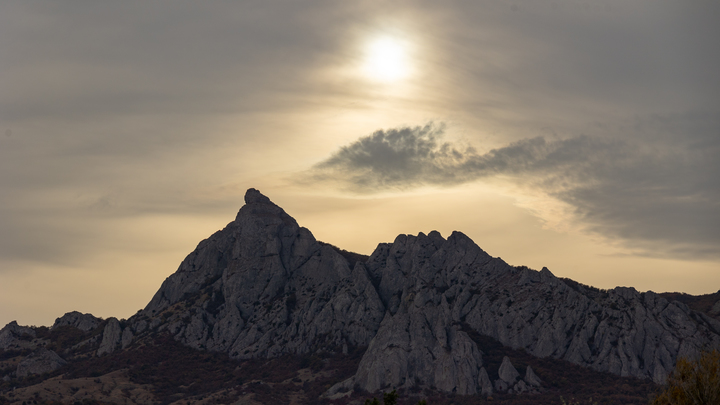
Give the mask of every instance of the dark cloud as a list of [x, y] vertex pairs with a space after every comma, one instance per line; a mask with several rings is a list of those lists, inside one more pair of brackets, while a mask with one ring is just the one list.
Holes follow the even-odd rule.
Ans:
[[424, 183], [440, 183], [444, 181], [458, 182], [463, 180], [454, 179], [453, 168], [460, 166], [475, 152], [471, 149], [459, 150], [448, 143], [437, 143], [444, 133], [444, 126], [429, 124], [421, 127], [380, 130], [343, 148], [327, 160], [317, 165], [312, 175], [316, 180], [326, 180], [337, 177], [344, 178], [356, 191], [369, 191], [392, 187], [404, 188]]
[[342, 148], [326, 160], [316, 165], [310, 173], [312, 179], [318, 181], [334, 180], [342, 182], [351, 191], [369, 193], [395, 188], [400, 189], [425, 185], [454, 185], [497, 174], [513, 174], [550, 172], [563, 165], [578, 164], [584, 160], [579, 153], [587, 155], [590, 149], [597, 151], [604, 146], [588, 136], [559, 141], [549, 142], [543, 137], [524, 139], [482, 154], [478, 153], [472, 146], [460, 146], [442, 141], [445, 130], [445, 125], [432, 123], [424, 126], [379, 130]]
[[717, 118], [707, 114], [655, 116], [635, 122], [633, 136], [579, 136], [565, 139], [527, 138], [481, 154], [469, 146], [459, 146], [443, 140], [444, 126], [433, 124], [376, 131], [344, 147], [308, 172], [308, 179], [321, 182], [333, 182], [347, 190], [359, 193], [371, 193], [394, 189], [405, 189], [428, 185], [445, 187], [475, 181], [492, 176], [502, 175], [537, 192], [551, 196], [572, 206], [586, 229], [616, 240], [643, 255], [702, 259], [720, 257], [720, 164], [717, 160], [720, 144], [712, 135], [720, 126]]

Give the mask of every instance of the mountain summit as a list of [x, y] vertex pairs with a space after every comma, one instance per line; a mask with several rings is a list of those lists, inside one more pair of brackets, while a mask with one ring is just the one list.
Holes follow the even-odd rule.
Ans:
[[[393, 243], [380, 243], [370, 257], [349, 253], [316, 240], [310, 232], [257, 190], [249, 189], [234, 221], [205, 240], [183, 260], [176, 272], [167, 278], [147, 306], [123, 323], [113, 318], [103, 322], [94, 355], [100, 357], [126, 350], [149, 335], [166, 334], [187, 347], [224, 354], [235, 360], [272, 359], [287, 355], [364, 352], [353, 376], [332, 386], [323, 395], [334, 399], [356, 391], [375, 392], [385, 389], [426, 389], [462, 395], [534, 391], [544, 384], [529, 365], [519, 372], [507, 356], [500, 365], [486, 362], [487, 349], [482, 342], [490, 339], [537, 357], [561, 359], [593, 370], [663, 382], [679, 356], [690, 355], [704, 347], [720, 345], [720, 321], [651, 292], [640, 293], [632, 288], [598, 289], [555, 277], [547, 268], [537, 271], [524, 267], [514, 267], [486, 253], [464, 234], [454, 231], [447, 239], [437, 232], [398, 236]], [[23, 348], [34, 331], [11, 323], [0, 332], [1, 349]], [[57, 321], [53, 328], [94, 328], [101, 321], [71, 312]], [[50, 364], [54, 351], [37, 354]], [[57, 360], [53, 369], [63, 366]]]
[[465, 235], [457, 231], [445, 239], [437, 232], [398, 236], [393, 243], [381, 243], [365, 262], [359, 261], [352, 267], [336, 249], [316, 241], [312, 234], [256, 189], [249, 189], [236, 219], [197, 247], [165, 282], [149, 304], [130, 325], [135, 334], [149, 328], [169, 331], [177, 340], [191, 347], [228, 353], [231, 358], [242, 359], [306, 353], [319, 350], [346, 350], [351, 346], [368, 346], [354, 377], [331, 389], [331, 393], [357, 388], [372, 392], [388, 386], [396, 388], [418, 385], [460, 394], [489, 393], [494, 389], [482, 362], [482, 349], [467, 335], [469, 330], [495, 338], [503, 344], [542, 357], [551, 356], [600, 371], [663, 382], [679, 355], [687, 355], [709, 344], [720, 344], [720, 323], [677, 302], [670, 302], [652, 292], [640, 293], [631, 288], [620, 287], [605, 291], [568, 283], [555, 277], [546, 267], [539, 272], [523, 267], [514, 267], [487, 254]]

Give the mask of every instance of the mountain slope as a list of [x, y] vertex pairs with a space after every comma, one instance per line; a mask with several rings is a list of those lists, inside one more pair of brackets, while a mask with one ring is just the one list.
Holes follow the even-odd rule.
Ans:
[[[391, 388], [462, 395], [538, 392], [549, 389], [551, 381], [540, 382], [529, 367], [516, 370], [513, 357], [501, 362], [487, 342], [496, 342], [536, 357], [559, 359], [600, 372], [663, 382], [678, 356], [689, 355], [702, 348], [720, 346], [720, 322], [677, 301], [670, 301], [652, 292], [640, 293], [624, 286], [605, 291], [555, 277], [547, 268], [539, 271], [512, 266], [487, 254], [465, 235], [456, 231], [446, 239], [437, 232], [398, 236], [393, 243], [381, 243], [370, 257], [345, 252], [314, 239], [313, 235], [257, 190], [250, 189], [235, 220], [200, 244], [165, 281], [148, 305], [127, 321], [103, 320], [77, 313], [65, 314], [50, 330], [38, 334], [38, 330], [10, 324], [0, 331], [0, 350], [25, 357], [28, 351], [54, 344], [49, 334], [65, 331], [67, 344], [57, 344], [58, 351], [71, 365], [52, 362], [54, 350], [36, 354], [44, 372], [57, 373], [88, 357], [113, 358], [142, 349], [166, 334], [187, 347], [226, 355], [233, 361], [275, 359], [284, 356], [339, 356], [363, 353], [355, 372], [328, 386], [324, 396], [333, 398]], [[105, 372], [116, 370], [115, 366], [101, 369]], [[18, 377], [15, 370], [5, 377]]]

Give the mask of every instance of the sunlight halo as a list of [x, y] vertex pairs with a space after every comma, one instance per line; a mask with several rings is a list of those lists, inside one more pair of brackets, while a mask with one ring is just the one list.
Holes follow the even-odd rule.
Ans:
[[406, 42], [396, 38], [387, 36], [375, 38], [367, 43], [364, 54], [363, 73], [370, 79], [382, 82], [395, 82], [407, 78], [411, 72], [411, 68], [409, 58], [409, 47]]

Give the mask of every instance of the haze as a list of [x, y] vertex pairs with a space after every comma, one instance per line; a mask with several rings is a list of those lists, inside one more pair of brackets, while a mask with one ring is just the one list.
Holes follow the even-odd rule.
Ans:
[[22, 324], [48, 325], [65, 312], [77, 310], [105, 317], [129, 317], [142, 307], [197, 243], [233, 220], [247, 188], [257, 188], [313, 232], [317, 239], [363, 254], [403, 233], [463, 231], [488, 253], [513, 265], [546, 266], [556, 275], [599, 287], [632, 286], [640, 290], [710, 293], [720, 289], [720, 52], [720, 3], [707, 1], [557, 1], [341, 2], [319, 1], [207, 2], [175, 1], [73, 2], [7, 0], [0, 3], [0, 326], [15, 319]]

